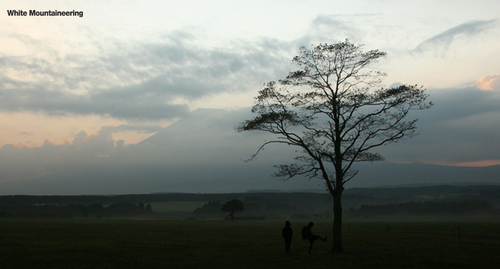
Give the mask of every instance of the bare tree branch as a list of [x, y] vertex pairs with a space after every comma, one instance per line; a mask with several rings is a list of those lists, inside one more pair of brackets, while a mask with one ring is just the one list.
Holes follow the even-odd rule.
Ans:
[[385, 73], [369, 69], [370, 65], [387, 54], [378, 50], [362, 51], [362, 45], [352, 43], [347, 40], [332, 45], [320, 44], [309, 49], [301, 46], [299, 55], [293, 58], [293, 62], [298, 66], [298, 70], [290, 72], [284, 80], [268, 82], [255, 99], [256, 103], [251, 111], [257, 115], [252, 119], [243, 122], [235, 128], [238, 132], [258, 130], [277, 135], [277, 140], [264, 142], [250, 159], [254, 159], [266, 146], [272, 143], [288, 144], [302, 149], [302, 153], [295, 158], [296, 163], [274, 166], [279, 169], [273, 176], [282, 177], [286, 180], [296, 176], [303, 176], [310, 179], [317, 178], [321, 179], [334, 199], [334, 251], [342, 251], [340, 238], [341, 212], [341, 196], [345, 184], [357, 175], [358, 171], [352, 169], [352, 165], [356, 162], [384, 160], [381, 155], [370, 151], [376, 148], [415, 135], [416, 120], [405, 120], [410, 110], [429, 109], [433, 103], [426, 103], [425, 89], [416, 85], [403, 85], [392, 88], [384, 88], [381, 83]]

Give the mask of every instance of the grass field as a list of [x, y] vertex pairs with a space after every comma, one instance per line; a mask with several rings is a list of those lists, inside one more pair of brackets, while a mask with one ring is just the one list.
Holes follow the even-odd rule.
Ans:
[[[285, 253], [281, 231], [284, 221], [205, 221], [125, 220], [51, 220], [0, 219], [0, 268], [500, 268], [500, 222], [345, 222], [343, 236], [345, 253], [332, 255], [328, 252], [331, 246], [331, 222], [317, 220], [312, 232], [330, 237], [326, 243], [316, 241], [312, 255], [307, 254], [307, 244], [300, 239], [300, 229], [307, 221], [291, 221], [294, 232], [291, 253]], [[462, 237], [458, 237], [452, 229], [461, 227]]]

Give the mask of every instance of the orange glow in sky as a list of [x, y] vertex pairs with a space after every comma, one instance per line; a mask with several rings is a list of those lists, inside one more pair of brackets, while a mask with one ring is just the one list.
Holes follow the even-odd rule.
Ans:
[[[30, 147], [39, 147], [47, 140], [55, 144], [63, 144], [73, 140], [75, 135], [83, 131], [91, 134], [100, 130], [102, 126], [107, 126], [111, 125], [116, 126], [128, 123], [125, 121], [98, 116], [48, 117], [44, 115], [38, 115], [30, 113], [10, 113], [7, 117], [3, 116], [0, 125], [0, 147], [6, 144], [22, 145]], [[112, 134], [115, 141], [124, 140], [126, 144], [135, 144], [154, 134], [155, 133], [142, 133], [131, 131], [117, 132]]]
[[472, 85], [484, 90], [500, 90], [500, 72], [499, 74], [490, 76], [484, 76], [478, 80], [477, 80], [475, 84]]
[[500, 165], [500, 159], [494, 159], [492, 160], [482, 160], [478, 161], [462, 162], [439, 162], [441, 161], [435, 162], [424, 162], [427, 164], [431, 164], [447, 166], [451, 166], [468, 167], [483, 167], [496, 165]]

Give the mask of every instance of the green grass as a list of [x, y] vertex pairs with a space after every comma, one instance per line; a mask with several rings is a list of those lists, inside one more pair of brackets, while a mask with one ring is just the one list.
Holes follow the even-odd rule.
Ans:
[[333, 255], [328, 252], [331, 247], [331, 222], [315, 220], [314, 233], [330, 236], [326, 244], [320, 241], [315, 243], [312, 256], [307, 254], [308, 245], [300, 239], [300, 229], [307, 221], [291, 221], [294, 232], [291, 253], [285, 253], [281, 231], [284, 221], [223, 221], [108, 220], [0, 220], [0, 268], [225, 268], [416, 268], [500, 268], [500, 242], [498, 236], [499, 222], [461, 222], [460, 226], [480, 229], [481, 238], [431, 235], [435, 232], [419, 232], [428, 229], [439, 232], [460, 224], [453, 222], [411, 222], [389, 223], [391, 232], [387, 233], [387, 222], [351, 222], [349, 232], [346, 228], [343, 235], [345, 253]]
[[173, 202], [161, 202], [151, 203], [152, 208], [154, 212], [191, 212], [195, 210], [197, 208], [202, 206], [207, 202], [193, 201], [175, 201]]

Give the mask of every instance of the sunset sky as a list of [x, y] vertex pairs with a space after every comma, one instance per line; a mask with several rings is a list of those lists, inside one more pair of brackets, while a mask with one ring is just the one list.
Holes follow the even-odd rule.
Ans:
[[[62, 170], [59, 157], [75, 163], [100, 163], [102, 158], [116, 157], [113, 163], [118, 166], [125, 158], [118, 153], [126, 149], [130, 156], [143, 156], [137, 162], [172, 157], [170, 152], [155, 149], [151, 154], [138, 143], [160, 131], [174, 122], [201, 108], [223, 109], [238, 112], [249, 110], [257, 93], [265, 82], [282, 78], [295, 67], [290, 63], [300, 47], [320, 43], [333, 43], [349, 39], [353, 42], [365, 44], [364, 50], [379, 49], [388, 53], [375, 67], [389, 74], [383, 82], [388, 86], [398, 83], [423, 85], [431, 95], [429, 99], [435, 103], [433, 109], [414, 115], [420, 119], [420, 136], [390, 149], [382, 149], [387, 161], [398, 163], [414, 162], [464, 166], [482, 166], [500, 164], [500, 1], [495, 0], [461, 1], [317, 1], [311, 0], [261, 1], [0, 1], [0, 182], [34, 179]], [[34, 10], [83, 11], [83, 17], [9, 16], [7, 10]], [[232, 150], [226, 144], [211, 152]], [[245, 119], [234, 118], [228, 128]], [[73, 156], [55, 153], [64, 151]]]

